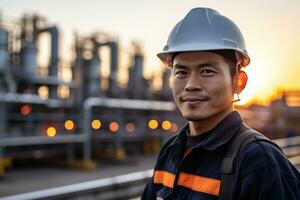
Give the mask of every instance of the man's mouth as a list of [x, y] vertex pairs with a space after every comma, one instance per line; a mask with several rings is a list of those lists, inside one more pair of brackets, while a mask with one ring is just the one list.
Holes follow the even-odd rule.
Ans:
[[209, 97], [207, 96], [183, 96], [182, 98], [181, 96], [181, 101], [188, 104], [189, 105], [196, 105], [196, 104], [204, 102], [209, 100]]

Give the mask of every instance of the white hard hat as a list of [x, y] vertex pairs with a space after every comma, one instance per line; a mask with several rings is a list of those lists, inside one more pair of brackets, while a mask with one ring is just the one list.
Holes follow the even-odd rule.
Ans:
[[237, 57], [238, 62], [242, 67], [246, 67], [250, 62], [250, 58], [247, 52], [244, 40], [241, 32], [235, 23], [215, 10], [208, 8], [194, 8], [180, 21], [176, 25], [172, 30], [168, 38], [167, 43], [162, 52], [156, 55], [168, 66], [172, 66], [173, 55], [180, 52], [197, 51], [224, 50], [234, 50]]

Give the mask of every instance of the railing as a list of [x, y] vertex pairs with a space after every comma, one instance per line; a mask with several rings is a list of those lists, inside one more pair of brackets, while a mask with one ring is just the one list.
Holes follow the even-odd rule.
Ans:
[[285, 138], [280, 139], [272, 140], [276, 143], [282, 148], [286, 156], [288, 157], [290, 162], [295, 166], [300, 165], [300, 136], [295, 137]]
[[[17, 195], [0, 198], [0, 200], [45, 200], [49, 199], [54, 200], [63, 199], [82, 200], [103, 199], [107, 200], [126, 199], [130, 199], [138, 197], [142, 192], [147, 182], [152, 176], [154, 170], [147, 170], [145, 171], [137, 172], [103, 179], [74, 184], [55, 188], [42, 190], [33, 192], [25, 193]], [[276, 143], [281, 147], [293, 165], [300, 167], [300, 136], [296, 137], [273, 140]]]
[[2, 200], [31, 200], [44, 199], [42, 200], [51, 199], [74, 199], [78, 200], [91, 199], [128, 199], [136, 197], [140, 195], [143, 190], [146, 183], [151, 177], [153, 173], [153, 170], [147, 170], [145, 171], [137, 172], [118, 176], [91, 181], [75, 184], [54, 188], [32, 192], [11, 196], [0, 198]]

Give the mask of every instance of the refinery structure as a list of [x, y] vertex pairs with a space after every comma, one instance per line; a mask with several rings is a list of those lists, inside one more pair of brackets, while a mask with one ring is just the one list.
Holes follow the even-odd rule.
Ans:
[[[151, 89], [151, 81], [143, 77], [143, 56], [140, 45], [136, 44], [131, 48], [130, 63], [126, 87], [120, 87], [118, 80], [118, 73], [120, 66], [119, 44], [116, 38], [102, 33], [92, 33], [88, 36], [82, 36], [76, 35], [73, 45], [74, 58], [69, 66], [61, 64], [59, 55], [60, 35], [57, 27], [49, 25], [45, 19], [36, 15], [25, 15], [15, 24], [8, 26], [3, 22], [0, 26], [0, 153], [1, 170], [3, 174], [5, 164], [16, 158], [23, 157], [28, 158], [61, 157], [70, 162], [80, 161], [84, 166], [93, 167], [91, 160], [95, 158], [109, 156], [123, 159], [126, 155], [157, 152], [164, 137], [177, 131], [182, 122], [172, 102], [169, 88], [169, 72], [167, 69], [163, 74], [162, 90], [158, 91]], [[40, 50], [40, 37], [46, 34], [48, 36], [49, 56], [48, 67], [38, 66], [37, 57]], [[104, 78], [101, 74], [102, 61], [100, 55], [103, 48], [109, 51], [109, 76]], [[63, 75], [68, 74], [68, 81]]]

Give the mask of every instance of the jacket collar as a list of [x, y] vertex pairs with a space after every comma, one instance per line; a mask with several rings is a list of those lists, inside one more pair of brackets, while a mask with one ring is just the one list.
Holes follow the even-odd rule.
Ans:
[[[196, 144], [195, 149], [199, 147], [209, 151], [215, 150], [220, 147], [228, 143], [237, 131], [239, 130], [243, 123], [243, 121], [238, 111], [233, 111], [227, 116], [215, 127], [208, 132], [210, 132], [207, 138], [205, 139], [197, 145]], [[171, 146], [181, 143], [181, 144], [185, 145], [186, 137], [186, 133], [189, 129], [189, 127], [188, 122], [182, 129], [179, 133], [176, 138], [171, 144]]]

